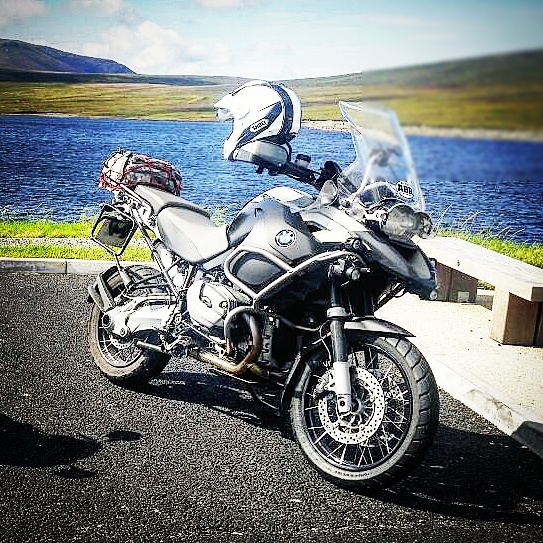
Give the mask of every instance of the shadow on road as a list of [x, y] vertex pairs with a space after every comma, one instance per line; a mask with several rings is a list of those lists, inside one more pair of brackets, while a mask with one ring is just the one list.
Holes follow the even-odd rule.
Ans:
[[59, 467], [55, 472], [59, 475], [71, 478], [93, 477], [94, 473], [77, 468], [73, 464], [78, 461], [93, 455], [101, 448], [100, 443], [93, 439], [86, 437], [73, 437], [61, 435], [47, 434], [29, 424], [19, 422], [0, 412], [0, 464], [23, 467], [33, 467], [37, 468], [50, 467]]
[[101, 442], [87, 436], [75, 437], [45, 433], [29, 424], [19, 422], [0, 412], [0, 465], [30, 468], [54, 468], [54, 473], [59, 476], [70, 479], [81, 479], [93, 477], [98, 474], [94, 471], [85, 469], [76, 465], [80, 461], [95, 455], [103, 446], [120, 442], [130, 442], [140, 440], [141, 433], [124, 430], [115, 430], [108, 433]]
[[481, 434], [441, 425], [434, 445], [422, 466], [409, 479], [375, 496], [382, 500], [422, 511], [475, 520], [490, 520], [508, 523], [543, 525], [543, 512], [540, 507], [543, 502], [543, 462], [528, 450], [503, 434]]
[[[412, 476], [389, 489], [369, 495], [386, 503], [394, 503], [408, 508], [449, 516], [477, 520], [491, 520], [509, 523], [543, 525], [541, 506], [543, 502], [543, 463], [531, 452], [497, 430], [490, 434], [478, 433], [441, 424], [434, 444], [423, 464]], [[256, 426], [272, 430], [282, 430], [281, 420], [272, 414], [263, 413], [243, 386], [220, 376], [206, 373], [170, 372], [161, 375], [160, 381], [155, 381], [145, 389], [145, 393], [168, 399], [203, 405]]]
[[283, 430], [280, 418], [254, 401], [245, 385], [222, 376], [209, 373], [199, 373], [176, 371], [174, 372], [163, 372], [158, 379], [143, 387], [141, 392], [166, 399], [204, 405], [209, 408], [261, 428], [272, 430]]

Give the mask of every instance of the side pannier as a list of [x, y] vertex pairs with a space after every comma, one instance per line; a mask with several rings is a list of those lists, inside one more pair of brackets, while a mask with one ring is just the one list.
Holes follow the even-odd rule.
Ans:
[[99, 180], [100, 187], [112, 191], [118, 190], [124, 186], [132, 189], [139, 185], [147, 185], [162, 189], [179, 197], [182, 185], [182, 179], [180, 171], [169, 162], [129, 151], [119, 150], [108, 156], [104, 161]]

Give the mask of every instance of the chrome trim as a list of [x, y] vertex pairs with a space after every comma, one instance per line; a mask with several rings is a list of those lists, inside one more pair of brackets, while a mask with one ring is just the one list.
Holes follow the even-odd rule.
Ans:
[[[259, 248], [248, 246], [240, 246], [226, 258], [224, 265], [224, 273], [229, 280], [252, 298], [255, 304], [263, 298], [268, 295], [293, 277], [305, 271], [314, 265], [323, 263], [343, 257], [356, 257], [360, 262], [364, 263], [362, 257], [353, 252], [341, 250], [324, 252], [316, 255], [306, 260], [302, 263], [294, 267], [292, 267], [285, 262], [268, 251]], [[229, 268], [233, 260], [244, 253], [255, 253], [265, 257], [282, 269], [285, 273], [257, 292], [252, 289], [235, 277]]]

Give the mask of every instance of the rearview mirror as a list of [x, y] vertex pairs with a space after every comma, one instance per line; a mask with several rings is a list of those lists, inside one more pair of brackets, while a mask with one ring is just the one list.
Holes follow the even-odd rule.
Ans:
[[336, 199], [338, 194], [338, 190], [336, 184], [331, 180], [327, 180], [323, 185], [319, 194], [320, 202], [321, 200], [321, 205], [329, 205], [333, 203]]

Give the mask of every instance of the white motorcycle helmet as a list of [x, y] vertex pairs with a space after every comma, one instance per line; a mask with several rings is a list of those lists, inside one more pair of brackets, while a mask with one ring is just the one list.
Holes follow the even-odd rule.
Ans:
[[277, 156], [277, 150], [281, 150], [280, 156], [290, 156], [290, 150], [286, 150], [286, 144], [297, 135], [301, 125], [301, 104], [297, 95], [290, 89], [284, 86], [261, 80], [255, 80], [247, 83], [225, 96], [215, 104], [218, 119], [222, 121], [233, 120], [232, 132], [225, 142], [223, 152], [224, 158], [228, 160], [242, 160], [248, 162], [258, 162], [259, 157]]

